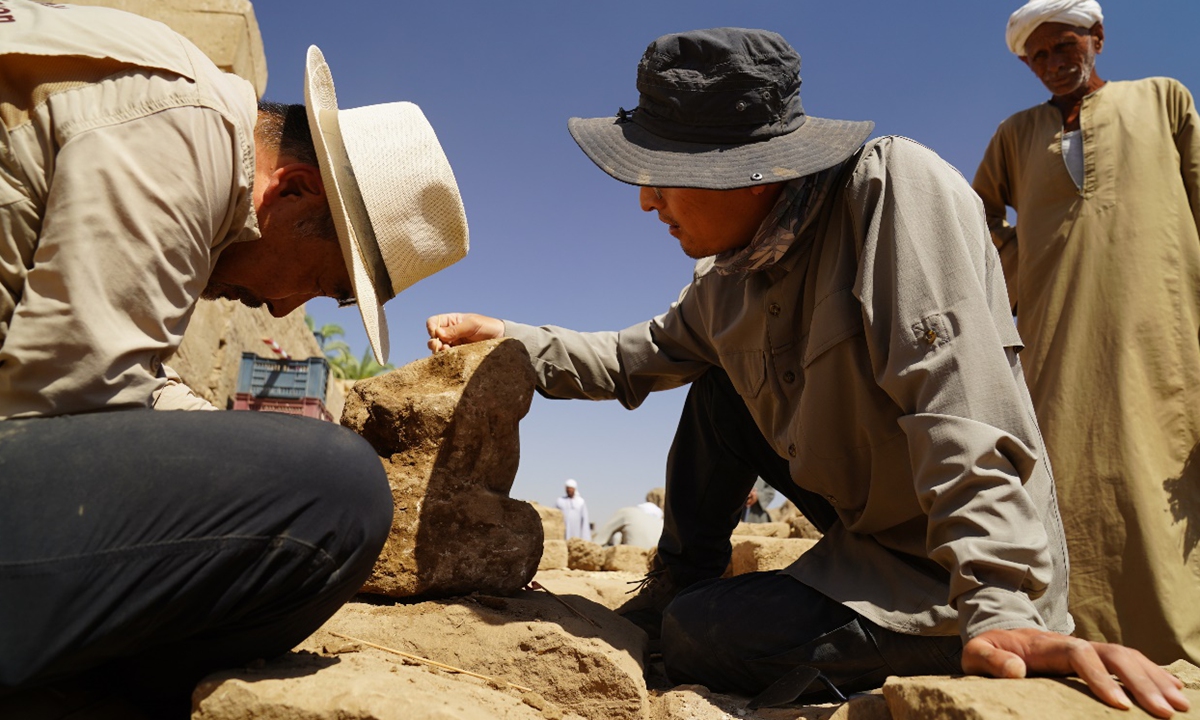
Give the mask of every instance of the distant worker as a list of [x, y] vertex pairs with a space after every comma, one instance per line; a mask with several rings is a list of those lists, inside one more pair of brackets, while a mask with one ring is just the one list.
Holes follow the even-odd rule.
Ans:
[[776, 493], [775, 489], [768, 484], [761, 478], [759, 478], [747, 497], [746, 504], [740, 521], [748, 523], [765, 523], [772, 521], [767, 509], [774, 499]]
[[[1094, 67], [1106, 40], [1100, 4], [1090, 0], [1034, 0], [1015, 11], [1008, 22], [1007, 45], [1053, 94], [1048, 101], [1014, 114], [998, 126], [972, 183], [983, 201], [992, 235], [1002, 257], [1010, 298], [1024, 345], [1021, 362], [1055, 477], [1070, 559], [1070, 609], [1079, 637], [1133, 646], [1161, 665], [1183, 658], [1200, 664], [1200, 551], [1197, 531], [1200, 491], [1200, 230], [1200, 124], [1191, 93], [1179, 82], [1166, 76], [1106, 83]], [[1005, 220], [1009, 206], [1017, 212], [1015, 228]]]
[[598, 534], [597, 541], [603, 545], [628, 545], [647, 548], [656, 547], [662, 534], [664, 519], [662, 507], [664, 492], [663, 488], [656, 488], [646, 494], [646, 501], [635, 506], [625, 507], [618, 510]]
[[556, 500], [556, 506], [563, 514], [565, 526], [565, 539], [578, 538], [591, 541], [591, 530], [586, 503], [578, 493], [578, 484], [573, 478], [565, 481], [565, 495]]

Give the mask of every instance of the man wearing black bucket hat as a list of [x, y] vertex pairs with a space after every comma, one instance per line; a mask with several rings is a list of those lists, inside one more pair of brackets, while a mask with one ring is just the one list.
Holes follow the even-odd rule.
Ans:
[[[610, 118], [570, 120], [571, 133], [584, 152], [611, 177], [640, 187], [641, 208], [656, 212], [688, 254], [699, 259], [693, 281], [663, 315], [616, 333], [579, 333], [555, 327], [537, 328], [473, 314], [445, 314], [428, 319], [431, 350], [499, 336], [515, 337], [528, 346], [543, 394], [564, 398], [613, 399], [635, 408], [651, 391], [692, 384], [668, 461], [665, 528], [657, 550], [661, 568], [621, 613], [660, 638], [670, 679], [753, 695], [758, 706], [876, 687], [889, 675], [967, 672], [1017, 678], [1028, 672], [1079, 673], [1105, 702], [1127, 708], [1130, 701], [1109, 674], [1114, 672], [1147, 710], [1164, 717], [1188, 706], [1176, 680], [1133, 650], [1074, 639], [1067, 607], [1067, 560], [1051, 476], [1017, 358], [1021, 343], [1010, 318], [1002, 274], [977, 197], [959, 174], [929, 150], [899, 137], [866, 140], [874, 124], [810, 118], [799, 103], [799, 56], [779, 35], [764, 31], [723, 28], [663, 36], [649, 46], [638, 67], [639, 104]], [[730, 534], [750, 489], [759, 475], [787, 496], [825, 533], [816, 546], [785, 571], [719, 579], [730, 558]], [[770, 629], [758, 621], [764, 614], [779, 619]]]

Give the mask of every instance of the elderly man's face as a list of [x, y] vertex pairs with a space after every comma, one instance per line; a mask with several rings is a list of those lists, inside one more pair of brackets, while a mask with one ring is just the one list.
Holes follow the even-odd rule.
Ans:
[[744, 247], [753, 239], [758, 228], [775, 203], [783, 184], [776, 183], [732, 190], [713, 190], [669, 187], [659, 188], [642, 187], [639, 196], [641, 207], [644, 211], [657, 211], [660, 220], [669, 225], [669, 233], [679, 240], [681, 247], [688, 256], [697, 259]]
[[1098, 23], [1090, 29], [1082, 28], [1060, 23], [1044, 23], [1035, 29], [1026, 42], [1025, 49], [1026, 55], [1020, 58], [1038, 77], [1052, 94], [1059, 97], [1067, 96], [1087, 88], [1093, 75], [1096, 54], [1100, 52], [1103, 42], [1103, 27]]

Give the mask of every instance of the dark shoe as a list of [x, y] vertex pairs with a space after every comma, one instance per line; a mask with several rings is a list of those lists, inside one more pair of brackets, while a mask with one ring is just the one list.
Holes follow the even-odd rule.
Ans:
[[615, 610], [617, 613], [646, 632], [650, 640], [648, 652], [652, 654], [659, 652], [663, 611], [681, 590], [670, 577], [665, 567], [658, 566], [648, 571], [642, 580], [636, 582], [637, 587], [629, 591], [636, 594]]

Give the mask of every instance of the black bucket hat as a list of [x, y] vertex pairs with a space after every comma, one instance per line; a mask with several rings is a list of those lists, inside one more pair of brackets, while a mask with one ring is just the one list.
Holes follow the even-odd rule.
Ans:
[[638, 107], [607, 118], [571, 118], [567, 126], [578, 145], [601, 169], [618, 180], [638, 186], [683, 187], [725, 190], [790, 180], [830, 168], [852, 155], [868, 137], [875, 123], [824, 119], [805, 115], [800, 101], [799, 54], [779, 35], [769, 31], [734, 28], [716, 28], [662, 36], [649, 45], [638, 66], [637, 87], [640, 93]]

